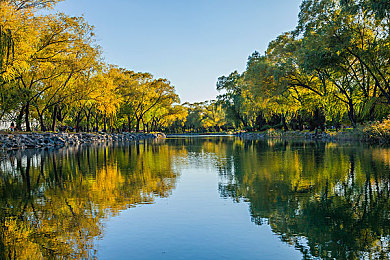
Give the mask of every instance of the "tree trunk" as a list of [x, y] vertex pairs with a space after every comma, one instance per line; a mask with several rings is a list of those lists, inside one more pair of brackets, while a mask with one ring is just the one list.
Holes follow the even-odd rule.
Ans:
[[29, 118], [30, 102], [27, 102], [25, 109], [25, 119], [26, 129], [24, 129], [28, 132], [31, 132], [31, 128]]
[[86, 121], [87, 132], [90, 132], [90, 113], [88, 113], [86, 118], [87, 122]]
[[45, 128], [43, 117], [43, 113], [41, 114], [42, 113], [38, 113], [39, 117], [41, 131], [46, 131], [46, 126]]
[[96, 112], [95, 121], [95, 129], [97, 133], [99, 129], [98, 126], [98, 116], [99, 116], [98, 112]]
[[303, 121], [301, 115], [298, 115], [297, 122], [298, 120], [298, 127], [300, 131], [303, 131], [304, 127], [303, 126]]
[[371, 121], [375, 121], [375, 110], [376, 104], [374, 103], [370, 109], [369, 116], [370, 114], [370, 119]]
[[82, 120], [83, 116], [82, 115], [82, 111], [80, 111], [77, 113], [76, 120], [76, 132], [80, 132], [80, 124]]
[[54, 108], [52, 115], [52, 122], [51, 131], [55, 131], [56, 126], [57, 112], [57, 105], [55, 105]]
[[144, 122], [143, 118], [142, 120], [143, 128], [143, 132], [146, 133], [148, 131], [147, 126]]
[[136, 118], [137, 121], [136, 126], [136, 131], [138, 134], [140, 126], [140, 122], [141, 118]]
[[355, 114], [354, 110], [354, 106], [352, 100], [349, 100], [349, 105], [348, 103], [349, 108], [348, 113], [349, 118], [354, 129], [357, 125], [356, 124]]
[[103, 118], [103, 131], [106, 132], [107, 132], [106, 117], [106, 115], [104, 115]]
[[131, 132], [131, 126], [132, 120], [130, 116], [128, 114], [127, 120], [128, 118], [128, 131]]
[[79, 116], [77, 116], [76, 121], [76, 132], [79, 132], [79, 126], [81, 119], [80, 121]]
[[22, 123], [24, 114], [25, 106], [23, 106], [20, 111], [18, 116], [16, 120], [16, 130], [21, 131], [22, 129]]
[[282, 123], [284, 130], [284, 131], [288, 131], [289, 130], [287, 125], [286, 120], [284, 115], [282, 115], [281, 120], [282, 118]]
[[107, 132], [106, 123], [106, 115], [105, 113], [103, 117], [104, 127], [104, 132]]

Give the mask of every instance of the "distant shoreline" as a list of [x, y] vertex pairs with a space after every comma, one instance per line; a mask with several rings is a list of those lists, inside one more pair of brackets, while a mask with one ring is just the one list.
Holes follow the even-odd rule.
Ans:
[[232, 133], [228, 132], [214, 133], [191, 133], [171, 134], [167, 134], [166, 138], [185, 137], [212, 137], [235, 136], [245, 140], [274, 139], [312, 141], [335, 142], [362, 142], [370, 144], [389, 144], [388, 138], [384, 135], [373, 135], [371, 131], [360, 129], [349, 129], [338, 131], [292, 131], [287, 131], [270, 129], [266, 131], [258, 132], [238, 132]]

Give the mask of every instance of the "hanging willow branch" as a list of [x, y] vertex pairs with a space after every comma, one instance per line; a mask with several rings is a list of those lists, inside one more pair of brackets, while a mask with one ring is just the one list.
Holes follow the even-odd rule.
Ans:
[[9, 63], [14, 54], [14, 40], [13, 42], [11, 31], [8, 29], [4, 29], [0, 24], [0, 73], [4, 70], [5, 66]]

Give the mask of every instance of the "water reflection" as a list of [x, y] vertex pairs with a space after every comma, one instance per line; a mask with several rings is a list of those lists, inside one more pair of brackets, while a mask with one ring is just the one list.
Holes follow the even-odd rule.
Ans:
[[[9, 160], [0, 162], [0, 259], [79, 258], [93, 258], [97, 256], [97, 240], [103, 237], [105, 224], [110, 217], [118, 215], [122, 211], [140, 204], [151, 204], [157, 198], [170, 196], [180, 175], [184, 177], [189, 168], [193, 174], [190, 179], [199, 185], [187, 190], [190, 194], [177, 205], [172, 212], [176, 216], [183, 207], [189, 212], [196, 212], [202, 222], [196, 223], [181, 218], [179, 224], [172, 223], [173, 215], [150, 216], [149, 221], [160, 221], [174, 228], [178, 226], [194, 235], [207, 233], [210, 237], [225, 233], [231, 228], [232, 220], [227, 218], [218, 220], [224, 225], [213, 225], [213, 232], [209, 234], [200, 228], [210, 226], [210, 209], [200, 212], [199, 205], [216, 205], [215, 212], [225, 209], [213, 199], [211, 204], [208, 193], [201, 193], [205, 186], [197, 177], [207, 176], [204, 169], [219, 176], [217, 200], [232, 200], [239, 203], [245, 201], [249, 205], [251, 220], [258, 225], [269, 225], [284, 245], [291, 245], [301, 252], [304, 258], [389, 258], [390, 248], [390, 198], [390, 149], [336, 144], [271, 141], [244, 141], [231, 137], [173, 138], [159, 143], [89, 146], [53, 151], [34, 151], [12, 154]], [[258, 256], [250, 253], [266, 250], [259, 245], [249, 247], [251, 241], [245, 241], [247, 248], [224, 247], [226, 255], [246, 256], [234, 253], [246, 251], [247, 255]], [[153, 235], [163, 248], [167, 239], [162, 233]], [[245, 224], [234, 222], [238, 235]], [[131, 253], [123, 249], [125, 259]], [[233, 206], [229, 206], [228, 212], [235, 212]], [[141, 248], [142, 241], [133, 246]], [[190, 226], [197, 226], [194, 231]]]
[[341, 146], [333, 144], [272, 142], [268, 143], [251, 141], [233, 146], [233, 156], [223, 173], [228, 180], [220, 185], [220, 194], [224, 197], [230, 197], [237, 201], [244, 199], [250, 202], [251, 219], [258, 225], [269, 224], [282, 241], [295, 246], [307, 259], [315, 257], [340, 259], [349, 258], [388, 258], [390, 250], [389, 245], [390, 240], [389, 163], [389, 150], [382, 148], [366, 148], [354, 146]]
[[141, 203], [152, 203], [155, 197], [167, 197], [174, 187], [177, 174], [173, 169], [171, 157], [180, 150], [174, 150], [163, 144], [149, 144], [145, 142], [137, 145], [111, 146], [86, 146], [49, 152], [41, 151], [30, 151], [26, 153], [12, 154], [10, 160], [0, 162], [0, 205], [1, 209], [0, 218], [0, 259], [81, 258], [94, 258], [97, 250], [94, 246], [94, 240], [102, 236], [103, 226], [103, 221], [109, 217], [114, 216], [123, 210]]

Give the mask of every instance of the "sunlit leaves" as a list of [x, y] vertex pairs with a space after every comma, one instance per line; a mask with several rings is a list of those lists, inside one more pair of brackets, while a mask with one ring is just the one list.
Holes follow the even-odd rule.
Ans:
[[[146, 127], [155, 116], [173, 113], [171, 107], [180, 101], [168, 79], [154, 79], [150, 73], [137, 73], [118, 68], [112, 65], [107, 65], [102, 62], [101, 51], [100, 47], [96, 45], [93, 27], [86, 22], [83, 17], [71, 17], [61, 13], [55, 14], [50, 13], [45, 15], [38, 11], [42, 9], [49, 9], [60, 0], [41, 1], [37, 0], [9, 1], [1, 0], [0, 5], [0, 65], [1, 69], [0, 82], [2, 89], [0, 95], [0, 118], [6, 116], [17, 121], [17, 128], [21, 128], [23, 119], [26, 130], [31, 130], [31, 121], [38, 120], [41, 130], [56, 130], [58, 125], [71, 124], [78, 132], [82, 127], [91, 130], [93, 122], [95, 130], [102, 128], [106, 130], [121, 127], [125, 119], [129, 119], [128, 130], [132, 130], [134, 126], [131, 121], [136, 122], [137, 130], [142, 126]], [[162, 123], [154, 127], [161, 129]]]
[[[327, 124], [336, 127], [343, 123], [356, 127], [359, 123], [382, 118], [390, 112], [387, 105], [390, 101], [389, 61], [390, 57], [388, 7], [388, 3], [384, 1], [363, 0], [359, 1], [322, 0], [318, 1], [305, 0], [301, 4], [297, 27], [293, 31], [282, 34], [270, 43], [264, 55], [255, 52], [249, 57], [246, 70], [241, 76], [243, 80], [238, 84], [237, 76], [234, 72], [228, 77], [221, 77], [216, 89], [226, 88], [227, 92], [219, 97], [223, 101], [230, 100], [230, 104], [234, 103], [232, 97], [239, 96], [243, 99], [239, 101], [242, 115], [247, 114], [251, 108], [256, 107], [254, 114], [268, 117], [267, 121], [275, 125], [274, 118], [279, 118], [287, 130], [286, 123], [299, 122], [301, 131], [306, 124], [312, 130], [318, 127], [324, 129], [325, 120], [318, 120], [317, 115], [323, 114], [326, 118]], [[238, 90], [233, 94], [231, 86], [235, 86]], [[320, 124], [313, 124], [311, 118], [316, 120]], [[256, 127], [261, 130], [261, 124]], [[245, 102], [251, 106], [245, 106]]]

